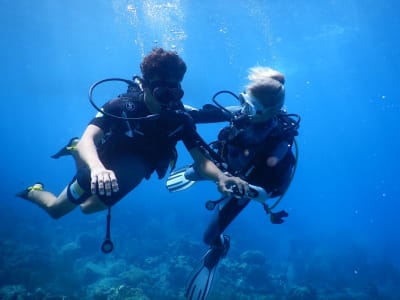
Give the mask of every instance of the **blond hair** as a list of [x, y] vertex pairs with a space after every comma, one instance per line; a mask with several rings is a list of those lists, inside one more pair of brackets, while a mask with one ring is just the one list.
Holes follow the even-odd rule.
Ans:
[[252, 95], [258, 99], [266, 108], [271, 107], [282, 107], [284, 102], [284, 88], [285, 78], [283, 74], [271, 68], [258, 66], [250, 68], [248, 78], [250, 82], [246, 86], [246, 92]]
[[271, 78], [276, 80], [283, 84], [285, 83], [285, 79], [283, 74], [271, 68], [267, 67], [266, 67], [256, 66], [258, 67], [253, 67], [249, 69], [249, 73], [248, 78], [251, 82], [256, 82], [261, 81], [266, 78]]

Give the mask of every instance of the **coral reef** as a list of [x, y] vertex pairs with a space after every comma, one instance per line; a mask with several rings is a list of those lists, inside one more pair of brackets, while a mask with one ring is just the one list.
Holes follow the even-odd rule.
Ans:
[[[38, 247], [37, 240], [30, 238], [21, 245], [11, 238], [1, 241], [0, 254], [0, 299], [11, 300], [73, 300], [77, 299], [100, 300], [182, 300], [187, 277], [207, 247], [195, 239], [183, 234], [177, 236], [172, 240], [141, 237], [141, 239], [115, 237], [121, 241], [113, 254], [105, 255], [99, 251], [99, 239], [94, 233], [84, 232], [77, 237], [71, 238], [57, 236], [52, 243]], [[400, 270], [386, 261], [370, 261], [367, 252], [352, 246], [352, 250], [344, 248], [342, 252], [318, 245], [294, 240], [289, 247], [287, 259], [275, 263], [268, 254], [256, 249], [249, 249], [244, 245], [239, 246], [234, 244], [227, 256], [220, 263], [209, 300], [227, 299], [234, 300], [373, 300], [379, 299], [390, 300], [400, 299]]]

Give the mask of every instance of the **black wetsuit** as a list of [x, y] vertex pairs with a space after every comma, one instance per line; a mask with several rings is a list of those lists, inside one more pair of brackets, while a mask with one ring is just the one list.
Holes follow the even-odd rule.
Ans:
[[[106, 103], [102, 108], [104, 112], [122, 118], [143, 118], [139, 120], [118, 119], [109, 115], [98, 113], [90, 123], [101, 128], [105, 135], [101, 143], [97, 146], [100, 159], [106, 168], [113, 170], [117, 178], [119, 186], [119, 191], [111, 196], [98, 195], [108, 206], [117, 202], [140, 183], [143, 178], [148, 179], [155, 170], [160, 178], [164, 177], [169, 167], [177, 158], [175, 147], [178, 141], [182, 140], [188, 151], [200, 144], [201, 140], [196, 131], [195, 124], [191, 117], [181, 109], [182, 105], [179, 101], [176, 109], [163, 110], [160, 114], [151, 116], [143, 100], [143, 92], [137, 92], [132, 94], [125, 94]], [[88, 169], [80, 169], [76, 175], [79, 185], [85, 190], [85, 194], [77, 199], [69, 199], [75, 203], [82, 203], [90, 194], [90, 175]]]
[[[294, 158], [290, 149], [292, 145], [294, 136], [297, 135], [297, 128], [291, 131], [285, 132], [279, 124], [278, 120], [272, 119], [263, 123], [253, 123], [245, 120], [223, 128], [220, 132], [216, 144], [216, 151], [228, 166], [228, 170], [236, 176], [241, 177], [246, 180], [251, 184], [263, 187], [273, 197], [280, 196], [286, 189], [290, 180], [291, 170], [290, 166], [294, 164]], [[232, 197], [215, 213], [204, 234], [204, 242], [210, 245], [217, 246], [222, 242], [220, 236], [241, 211], [245, 208], [251, 199], [239, 199]], [[213, 123], [227, 121], [229, 120], [224, 112], [219, 113], [209, 108], [199, 110], [189, 111], [196, 123]], [[267, 166], [266, 159], [271, 156], [280, 157], [280, 162], [274, 167]], [[238, 111], [236, 117], [241, 113]]]

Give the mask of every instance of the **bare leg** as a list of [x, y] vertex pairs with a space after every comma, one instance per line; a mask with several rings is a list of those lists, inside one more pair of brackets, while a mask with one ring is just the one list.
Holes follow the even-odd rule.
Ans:
[[108, 208], [97, 196], [93, 195], [90, 197], [84, 202], [80, 205], [81, 211], [86, 214], [89, 214], [104, 210]]
[[61, 157], [70, 155], [74, 152], [76, 152], [76, 146], [79, 141], [79, 137], [75, 137], [70, 139], [66, 146], [62, 147], [57, 153], [51, 156], [51, 157], [55, 159], [59, 159]]
[[29, 191], [27, 195], [26, 199], [36, 204], [48, 213], [52, 218], [57, 219], [63, 216], [73, 210], [77, 205], [68, 200], [67, 195], [67, 188], [65, 188], [61, 194], [57, 197], [52, 193], [47, 191], [33, 190]]
[[[58, 219], [67, 214], [71, 211], [77, 207], [77, 205], [71, 202], [67, 197], [67, 186], [57, 198], [52, 192], [33, 190], [29, 192], [26, 199], [36, 204], [48, 213], [53, 219]], [[88, 214], [93, 213], [107, 209], [107, 206], [96, 196], [92, 194], [85, 202], [80, 205], [80, 207], [83, 213]]]
[[86, 165], [80, 158], [77, 152], [78, 151], [71, 151], [71, 154], [74, 160], [76, 168], [76, 170], [79, 170], [81, 168], [86, 166]]

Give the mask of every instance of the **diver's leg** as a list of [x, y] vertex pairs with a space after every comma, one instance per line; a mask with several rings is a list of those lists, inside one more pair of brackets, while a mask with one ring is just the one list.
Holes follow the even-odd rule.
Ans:
[[66, 145], [61, 148], [58, 152], [51, 156], [52, 158], [57, 159], [63, 156], [72, 155], [73, 155], [74, 152], [76, 152], [76, 147], [79, 141], [79, 139], [78, 137], [74, 137], [70, 139]]
[[105, 210], [106, 209], [108, 208], [106, 204], [96, 195], [93, 195], [90, 197], [81, 204], [80, 205], [81, 211], [85, 214], [90, 214]]
[[25, 193], [20, 193], [16, 195], [35, 204], [36, 204], [50, 215], [52, 218], [57, 219], [63, 216], [73, 210], [77, 205], [69, 201], [67, 195], [67, 188], [65, 188], [63, 192], [57, 197], [52, 193], [44, 190], [40, 190], [36, 189], [26, 190]]
[[166, 182], [166, 186], [169, 191], [172, 192], [176, 192], [184, 190], [190, 187], [198, 181], [201, 180], [205, 180], [205, 178], [200, 175], [194, 168], [193, 165], [189, 165], [178, 169], [172, 172], [171, 173], [168, 178]]
[[[112, 162], [108, 164], [107, 168], [113, 170], [118, 180], [119, 191], [110, 196], [102, 195], [93, 195], [83, 202], [80, 205], [82, 212], [88, 214], [107, 209], [108, 206], [111, 206], [118, 202], [137, 186], [145, 178], [150, 176], [152, 172], [152, 169], [146, 161], [141, 156], [129, 154], [119, 154], [118, 157], [115, 157]], [[77, 180], [84, 190], [89, 189], [89, 174], [87, 170], [77, 175]]]
[[77, 146], [79, 142], [79, 138], [78, 137], [74, 137], [69, 140], [69, 141], [65, 146], [60, 149], [57, 153], [51, 156], [52, 158], [57, 159], [64, 156], [72, 156], [74, 160], [77, 172], [81, 168], [85, 167], [85, 164], [81, 159], [78, 154], [77, 150]]
[[249, 199], [237, 199], [232, 197], [216, 212], [207, 229], [204, 236], [204, 240], [210, 247], [203, 257], [200, 263], [191, 274], [186, 288], [185, 297], [190, 300], [206, 299], [210, 290], [217, 266], [221, 258], [225, 257], [230, 247], [230, 237], [222, 234], [227, 227], [249, 202]]
[[77, 171], [82, 168], [86, 167], [86, 165], [82, 160], [78, 154], [77, 151], [71, 151], [71, 154], [74, 160], [76, 169]]
[[184, 175], [188, 180], [195, 181], [202, 181], [207, 179], [200, 175], [200, 174], [192, 164], [191, 166], [186, 169], [184, 173]]
[[211, 245], [220, 245], [221, 241], [221, 235], [229, 225], [236, 217], [247, 205], [251, 201], [248, 199], [239, 199], [232, 197], [219, 209], [216, 212], [210, 222], [204, 234], [203, 240], [206, 244]]

